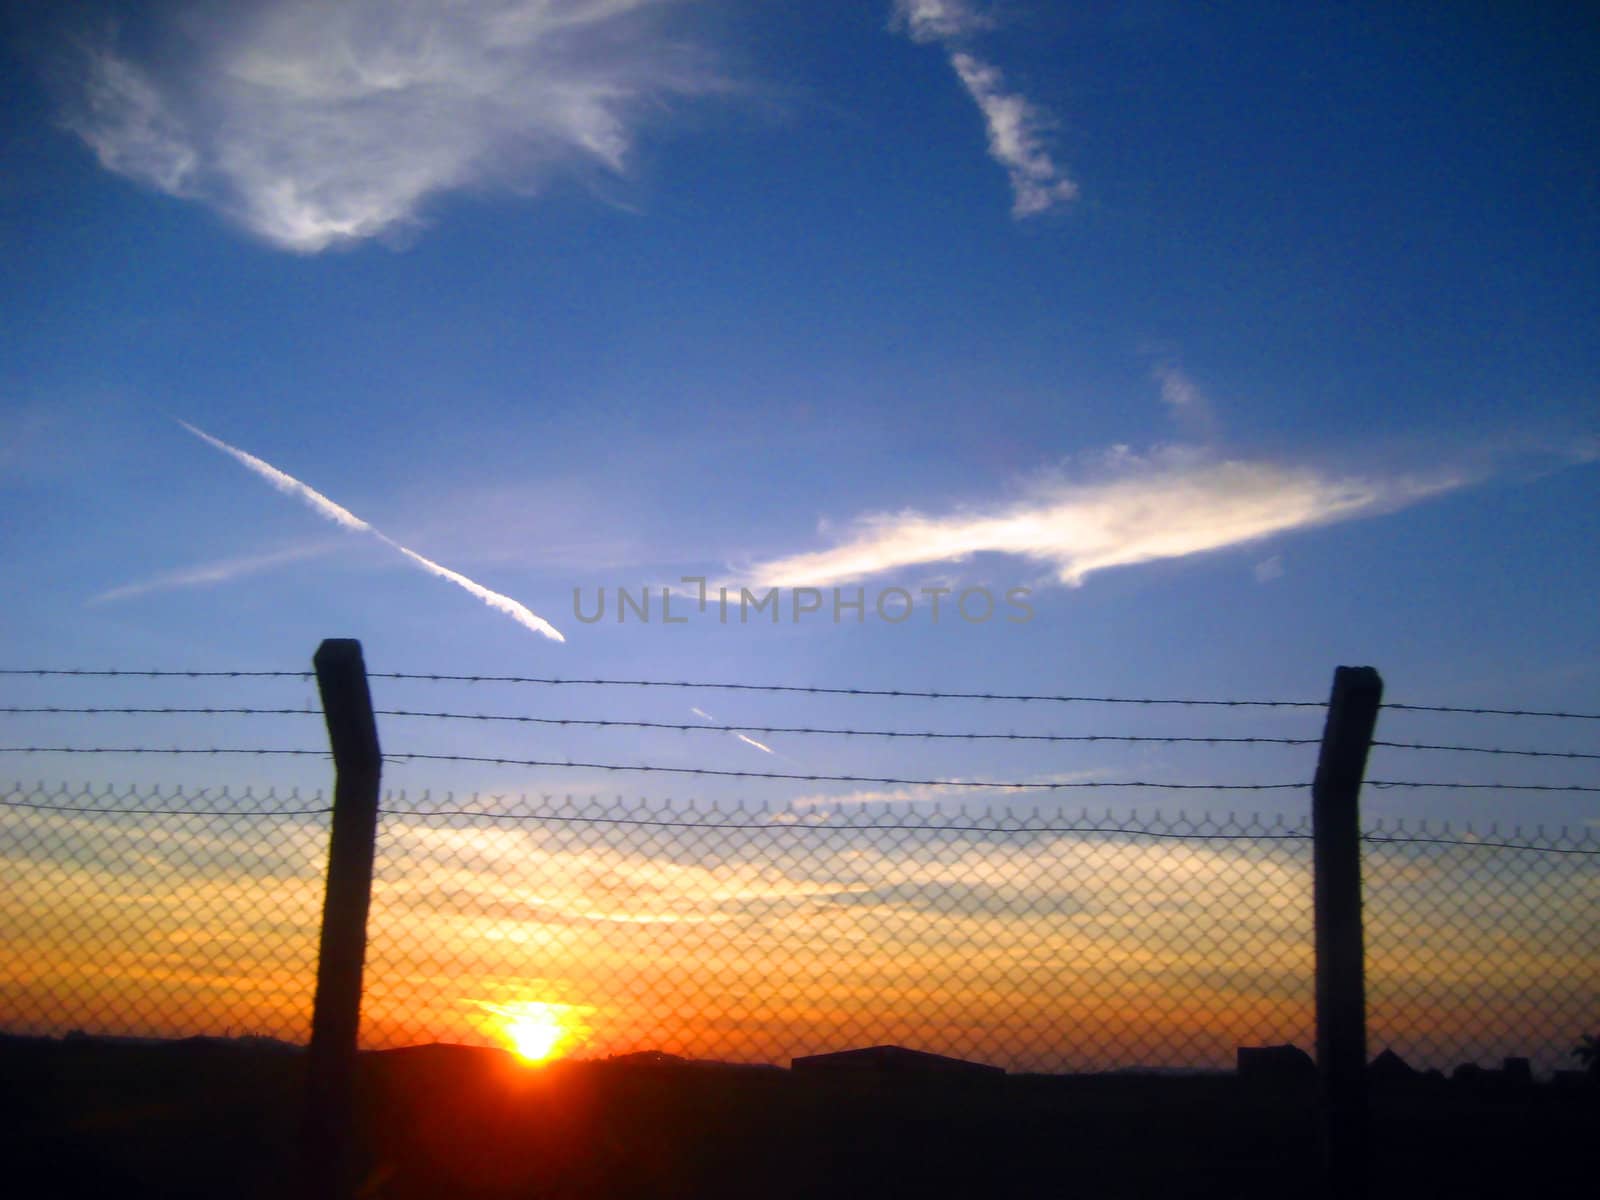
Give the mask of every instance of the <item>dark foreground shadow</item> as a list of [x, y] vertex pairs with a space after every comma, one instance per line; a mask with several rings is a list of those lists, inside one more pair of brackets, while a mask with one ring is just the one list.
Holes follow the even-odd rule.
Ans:
[[[1316, 1194], [1318, 1171], [1309, 1095], [1302, 1089], [1254, 1086], [1229, 1074], [1210, 1076], [1015, 1076], [966, 1080], [814, 1079], [784, 1070], [685, 1064], [661, 1056], [530, 1069], [495, 1051], [435, 1045], [362, 1056], [357, 1156], [365, 1196], [428, 1200], [715, 1198], [986, 1197], [1275, 1197]], [[196, 1196], [305, 1197], [295, 1166], [304, 1056], [275, 1044], [205, 1040], [145, 1044], [0, 1038], [0, 1149], [14, 1195], [94, 1195], [111, 1200]], [[1580, 1158], [1600, 1115], [1600, 1088], [1492, 1087], [1469, 1081], [1381, 1085], [1375, 1094], [1374, 1197], [1588, 1195]]]

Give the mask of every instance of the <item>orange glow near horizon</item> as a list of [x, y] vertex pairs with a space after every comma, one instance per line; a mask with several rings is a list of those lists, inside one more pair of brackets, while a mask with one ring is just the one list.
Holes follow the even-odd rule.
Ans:
[[517, 1057], [526, 1062], [536, 1064], [552, 1060], [581, 1043], [589, 1030], [584, 1015], [588, 1010], [579, 1006], [543, 1001], [516, 1001], [506, 1004], [479, 1003], [478, 1007], [498, 1019], [490, 1023], [490, 1031], [507, 1045]]
[[[361, 1046], [376, 1050], [435, 1042], [501, 1046], [527, 1065], [657, 1050], [689, 1058], [782, 1065], [797, 1056], [888, 1042], [1025, 1071], [1089, 1071], [1131, 1066], [1231, 1067], [1236, 1046], [1315, 1041], [1309, 844], [1179, 842], [1049, 835], [1018, 843], [936, 831], [890, 844], [864, 830], [844, 841], [785, 828], [734, 843], [686, 828], [591, 825], [575, 830], [487, 829], [388, 816], [375, 875], [361, 1017]], [[194, 823], [141, 827], [125, 814], [58, 813], [0, 809], [1, 921], [8, 953], [0, 964], [0, 1032], [30, 1035], [267, 1036], [304, 1044], [315, 985], [325, 832], [301, 819], [266, 836]], [[1571, 1066], [1571, 1042], [1586, 1027], [1600, 963], [1587, 932], [1600, 890], [1592, 857], [1508, 861], [1493, 848], [1368, 846], [1365, 857], [1370, 1042], [1427, 1067], [1529, 1054], [1546, 1069]]]

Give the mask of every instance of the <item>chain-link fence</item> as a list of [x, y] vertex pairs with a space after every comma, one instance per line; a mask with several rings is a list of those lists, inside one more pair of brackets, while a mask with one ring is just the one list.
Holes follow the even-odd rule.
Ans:
[[1594, 828], [1487, 831], [1395, 822], [1369, 827], [1363, 846], [1369, 1047], [1375, 1052], [1390, 1047], [1410, 1065], [1448, 1070], [1464, 1062], [1496, 1067], [1507, 1057], [1529, 1057], [1537, 1073], [1578, 1068], [1571, 1052], [1582, 1035], [1600, 1031], [1600, 843]]
[[304, 1043], [309, 1035], [328, 837], [328, 810], [322, 798], [225, 790], [53, 790], [18, 787], [0, 794], [0, 946], [0, 1029], [7, 1033], [57, 1036], [71, 1032], [137, 1037], [254, 1036]]
[[[408, 797], [385, 798], [372, 899], [362, 1041], [373, 1048], [437, 1041], [516, 1045], [532, 1057], [661, 1051], [690, 1058], [786, 1064], [792, 1057], [890, 1043], [1024, 1071], [1098, 1071], [1125, 1067], [1228, 1068], [1238, 1045], [1293, 1043], [1314, 1042], [1310, 840], [1306, 829], [1252, 818], [1066, 817], [1004, 812], [798, 812], [625, 800]], [[307, 1036], [327, 842], [327, 807], [321, 797], [159, 791], [77, 792], [18, 787], [0, 796], [0, 860], [8, 883], [0, 903], [0, 1031], [26, 1034]], [[1592, 831], [1489, 835], [1370, 825], [1365, 845], [1370, 1043], [1426, 1068], [1528, 1055], [1540, 1072], [1573, 1065], [1568, 1051], [1600, 1018], [1600, 843]]]
[[791, 1057], [890, 1043], [1031, 1071], [1095, 1070], [1130, 1065], [1229, 1066], [1238, 1043], [1308, 1039], [1311, 1031], [1309, 842], [1286, 829], [1220, 820], [1062, 821], [1000, 812], [916, 821], [837, 817], [815, 823], [787, 814], [627, 802], [502, 804], [477, 812], [391, 798], [381, 826], [365, 1026], [368, 1041], [384, 1046], [438, 1036], [503, 1035], [521, 1016], [593, 1055], [652, 1049], [689, 1057], [787, 1063]]

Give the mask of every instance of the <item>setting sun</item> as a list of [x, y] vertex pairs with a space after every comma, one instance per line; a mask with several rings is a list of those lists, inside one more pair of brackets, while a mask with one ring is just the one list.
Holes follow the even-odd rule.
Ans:
[[577, 1006], [541, 1001], [519, 1001], [501, 1005], [484, 1003], [479, 1006], [499, 1019], [492, 1025], [492, 1032], [507, 1043], [519, 1058], [532, 1063], [542, 1062], [554, 1057], [562, 1050], [582, 1039], [587, 1030], [582, 1016], [587, 1010]]

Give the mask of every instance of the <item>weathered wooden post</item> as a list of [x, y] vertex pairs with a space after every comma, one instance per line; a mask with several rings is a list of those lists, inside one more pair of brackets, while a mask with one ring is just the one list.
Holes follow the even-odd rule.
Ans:
[[355, 1079], [367, 923], [373, 867], [382, 759], [360, 642], [353, 639], [326, 639], [315, 654], [314, 662], [336, 773], [318, 967], [307, 1069], [306, 1119], [303, 1143], [306, 1183], [317, 1200], [342, 1200], [354, 1191], [353, 1162]]
[[1370, 666], [1336, 668], [1312, 795], [1317, 1045], [1321, 1131], [1329, 1194], [1337, 1200], [1352, 1200], [1366, 1195], [1369, 1121], [1366, 1072], [1366, 1043], [1359, 795], [1382, 695], [1382, 680]]

